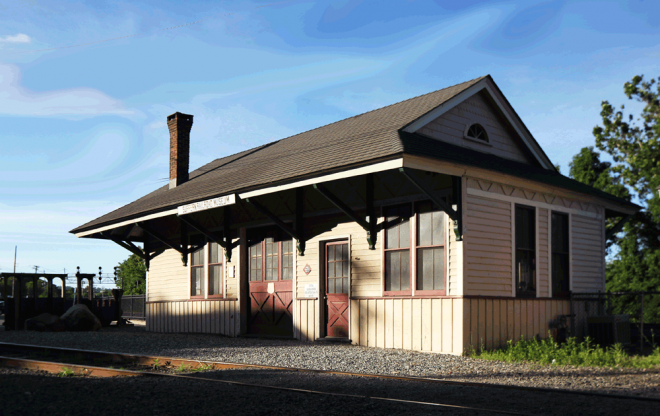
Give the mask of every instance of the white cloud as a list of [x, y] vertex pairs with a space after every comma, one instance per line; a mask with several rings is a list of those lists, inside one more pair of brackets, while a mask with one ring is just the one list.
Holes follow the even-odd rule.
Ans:
[[9, 35], [2, 37], [0, 37], [0, 42], [5, 43], [31, 43], [32, 40], [30, 36], [29, 36], [25, 34], [19, 33], [15, 35]]
[[108, 96], [97, 90], [89, 88], [77, 88], [44, 92], [32, 92], [20, 86], [20, 70], [14, 65], [0, 65], [0, 114], [34, 116], [64, 116], [64, 115], [89, 117], [104, 114], [111, 114], [128, 116], [134, 113], [125, 109], [120, 102]]

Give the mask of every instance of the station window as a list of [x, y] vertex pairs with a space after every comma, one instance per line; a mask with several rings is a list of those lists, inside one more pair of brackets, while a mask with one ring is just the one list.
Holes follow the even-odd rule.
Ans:
[[[445, 243], [445, 214], [433, 206], [432, 202], [426, 201], [413, 204], [405, 204], [384, 208], [385, 219], [384, 258], [384, 290], [386, 295], [412, 295], [414, 286], [414, 294], [433, 294], [442, 295], [446, 294]], [[414, 230], [410, 227], [413, 219], [416, 225]]]
[[265, 236], [253, 240], [249, 246], [249, 280], [253, 282], [264, 281], [292, 280], [293, 276], [293, 242], [290, 238], [283, 240], [279, 234], [275, 232], [267, 232]]
[[191, 264], [190, 268], [191, 272], [191, 298], [204, 298], [204, 247], [198, 249], [191, 253]]
[[568, 214], [552, 212], [551, 219], [551, 243], [552, 253], [551, 257], [552, 283], [552, 296], [564, 298], [569, 296], [569, 280], [570, 276], [569, 257], [569, 218]]
[[515, 230], [516, 260], [516, 297], [536, 297], [536, 251], [535, 208], [525, 206], [515, 205]]
[[223, 266], [222, 248], [216, 242], [209, 242], [208, 247], [208, 296], [221, 296], [223, 293], [223, 283], [222, 281], [223, 273], [222, 274]]

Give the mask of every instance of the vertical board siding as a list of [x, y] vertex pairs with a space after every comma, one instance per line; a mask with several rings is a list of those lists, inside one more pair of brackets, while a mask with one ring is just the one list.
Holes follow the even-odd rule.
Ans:
[[465, 287], [463, 292], [467, 295], [496, 296], [510, 296], [512, 289], [512, 264], [511, 203], [469, 195], [467, 195], [467, 222], [469, 226], [465, 232], [465, 240], [469, 242], [469, 249], [463, 254], [466, 259], [466, 268], [463, 279]]
[[364, 346], [459, 354], [463, 352], [463, 337], [462, 319], [454, 320], [457, 315], [461, 316], [463, 309], [462, 299], [442, 298], [435, 299], [387, 299], [351, 300], [351, 340], [353, 344]]
[[464, 323], [466, 344], [464, 348], [468, 349], [472, 348], [479, 349], [482, 345], [488, 349], [504, 348], [509, 340], [516, 342], [522, 337], [528, 339], [535, 337], [548, 338], [551, 322], [556, 320], [559, 315], [568, 313], [569, 307], [569, 300], [527, 299], [469, 298], [467, 299], [456, 299], [464, 302], [465, 312], [463, 316], [470, 321]]
[[571, 269], [573, 273], [572, 280], [573, 284], [572, 289], [575, 292], [595, 292], [603, 290], [604, 273], [603, 264], [604, 251], [603, 238], [603, 228], [604, 224], [603, 220], [577, 215], [571, 215], [571, 233], [572, 265]]
[[[146, 309], [146, 325], [147, 331], [154, 332], [181, 333], [204, 333], [225, 335], [233, 337], [238, 335], [234, 329], [234, 312], [237, 308], [238, 301], [219, 301], [180, 301], [148, 303]], [[226, 321], [228, 325], [223, 325]]]
[[298, 299], [296, 302], [296, 326], [296, 338], [302, 341], [314, 341], [320, 336], [319, 321], [320, 318], [318, 305], [319, 305], [318, 300], [312, 299]]
[[[506, 128], [493, 109], [480, 94], [475, 94], [447, 112], [420, 129], [419, 133], [453, 144], [525, 163], [529, 163], [527, 158], [511, 136]], [[465, 129], [473, 123], [479, 123], [486, 129], [489, 139], [490, 146], [470, 140], [464, 138]]]

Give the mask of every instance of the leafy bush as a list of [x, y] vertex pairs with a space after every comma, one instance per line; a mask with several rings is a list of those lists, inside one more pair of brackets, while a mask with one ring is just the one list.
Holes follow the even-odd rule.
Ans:
[[551, 336], [549, 338], [540, 340], [536, 339], [522, 339], [514, 344], [512, 340], [508, 340], [506, 348], [498, 350], [484, 350], [483, 346], [479, 351], [472, 350], [467, 354], [477, 358], [510, 362], [532, 362], [547, 365], [563, 365], [609, 367], [623, 367], [646, 368], [660, 366], [660, 347], [656, 347], [649, 356], [630, 356], [619, 344], [604, 348], [594, 343], [589, 337], [579, 343], [576, 338], [570, 338], [563, 344], [558, 344]]

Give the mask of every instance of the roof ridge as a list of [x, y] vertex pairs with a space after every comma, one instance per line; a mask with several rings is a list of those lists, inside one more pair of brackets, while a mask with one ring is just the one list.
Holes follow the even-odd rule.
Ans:
[[416, 96], [400, 101], [381, 107], [362, 113], [342, 119], [308, 130], [280, 139], [281, 141], [303, 134], [312, 132], [331, 125], [355, 118], [391, 107], [392, 106], [404, 103], [408, 101], [416, 99], [443, 91], [452, 88], [478, 80], [488, 77], [488, 74], [483, 76], [479, 77], [443, 88], [427, 93]]
[[[406, 102], [453, 88], [479, 80], [483, 79], [489, 76], [488, 74], [473, 79], [456, 84], [427, 93], [416, 96], [365, 112], [329, 123], [312, 129], [300, 132], [293, 135], [289, 136], [240, 152], [225, 156], [225, 158], [248, 152], [250, 154], [254, 154], [266, 147], [306, 133], [310, 133], [335, 124], [359, 117], [388, 108], [395, 105], [402, 104]], [[213, 163], [223, 158], [218, 158], [196, 169], [192, 173], [207, 166], [212, 163]], [[221, 167], [219, 166], [196, 175], [195, 178], [203, 175]], [[236, 158], [236, 159], [229, 161], [222, 167], [226, 167], [231, 164], [239, 160], [241, 158]]]

